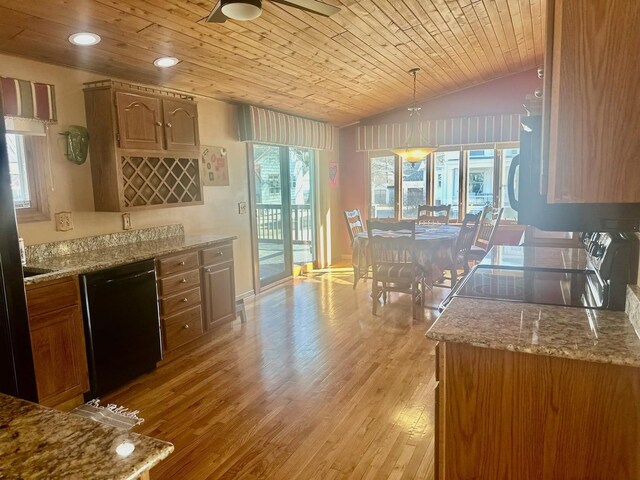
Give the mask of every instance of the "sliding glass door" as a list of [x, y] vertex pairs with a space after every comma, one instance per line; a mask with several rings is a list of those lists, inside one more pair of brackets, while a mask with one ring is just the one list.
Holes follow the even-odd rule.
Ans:
[[291, 276], [295, 265], [305, 265], [316, 261], [315, 236], [315, 177], [315, 156], [312, 150], [307, 149], [256, 144], [252, 147], [253, 187], [254, 242], [257, 247], [257, 275], [261, 288]]

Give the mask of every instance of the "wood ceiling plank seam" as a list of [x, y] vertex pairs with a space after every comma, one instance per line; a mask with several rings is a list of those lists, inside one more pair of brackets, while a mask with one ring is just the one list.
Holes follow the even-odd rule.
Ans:
[[457, 20], [449, 8], [447, 3], [442, 0], [432, 0], [426, 9], [424, 4], [421, 5], [427, 15], [433, 15], [429, 12], [437, 11], [447, 27], [442, 29], [443, 35], [445, 35], [457, 54], [460, 61], [464, 64], [468, 71], [471, 79], [477, 78], [481, 75], [480, 70], [474, 61], [474, 57], [476, 53], [471, 45], [465, 35], [456, 35], [457, 32], [463, 33]]
[[[408, 25], [407, 30], [403, 30], [411, 40], [440, 71], [446, 77], [450, 80], [447, 86], [458, 86], [464, 84], [464, 79], [460, 78], [458, 69], [452, 70], [441, 57], [446, 54], [436, 40], [423, 27], [422, 31], [417, 27], [422, 27], [419, 21], [415, 27], [410, 25], [408, 21], [397, 7], [403, 6], [405, 10], [408, 10], [402, 2], [394, 2], [392, 6], [387, 0], [375, 0], [372, 2], [392, 20], [390, 21], [404, 23]], [[417, 62], [422, 65], [427, 71], [433, 65], [424, 65], [421, 61]], [[436, 79], [441, 86], [447, 85], [444, 80]], [[422, 32], [427, 32], [426, 36]], [[412, 31], [414, 35], [410, 35]]]
[[[483, 66], [485, 71], [489, 69], [489, 75], [504, 71], [500, 66], [495, 53], [486, 39], [483, 28], [479, 24], [479, 22], [473, 10], [469, 8], [463, 8], [460, 4], [460, 0], [448, 0], [447, 5], [452, 13], [461, 30], [475, 51], [481, 51], [483, 54], [482, 59], [484, 59]], [[462, 17], [464, 20], [462, 24], [459, 22]]]
[[495, 0], [488, 2], [482, 2], [485, 8], [500, 48], [511, 71], [515, 71], [518, 67], [520, 63], [517, 53], [517, 47], [516, 45], [515, 50], [510, 47], [510, 43], [507, 37], [507, 33], [500, 14], [496, 5]]
[[[427, 5], [416, 0], [402, 0], [413, 13], [418, 20], [424, 23], [423, 18], [428, 18], [438, 31], [438, 35], [430, 34], [438, 42], [449, 58], [450, 63], [458, 66], [464, 74], [466, 80], [473, 78], [472, 69], [476, 67], [469, 68], [468, 62], [463, 60], [462, 56], [466, 56], [468, 61], [473, 62], [462, 48], [462, 55], [455, 44], [458, 43], [441, 14], [430, 1]], [[442, 42], [439, 38], [443, 38]]]
[[523, 35], [527, 53], [527, 60], [529, 60], [536, 57], [535, 48], [535, 36], [533, 28], [533, 23], [530, 0], [519, 0], [519, 7], [521, 14], [521, 19], [523, 31]]
[[470, 5], [473, 9], [493, 50], [498, 58], [500, 59], [500, 63], [505, 66], [505, 71], [509, 71], [511, 65], [506, 56], [489, 15], [483, 2], [474, 2]]
[[527, 40], [524, 34], [524, 22], [522, 16], [522, 12], [520, 9], [519, 0], [507, 0], [506, 4], [508, 9], [512, 27], [514, 32], [514, 36], [518, 49], [519, 54], [521, 61], [524, 65], [529, 56]]
[[493, 4], [498, 15], [499, 20], [505, 33], [505, 39], [507, 43], [507, 47], [512, 55], [513, 59], [514, 59], [516, 68], [522, 67], [522, 59], [520, 56], [520, 52], [514, 30], [513, 21], [509, 7], [509, 0], [493, 0], [496, 2]]
[[545, 35], [543, 25], [544, 24], [542, 14], [542, 0], [530, 0], [531, 12], [534, 36], [534, 42], [536, 54], [536, 62], [539, 66], [543, 64], [544, 50], [544, 41]]
[[470, 4], [462, 8], [468, 18], [474, 18], [473, 22], [476, 26], [478, 38], [481, 44], [483, 49], [491, 51], [493, 59], [494, 59], [495, 71], [502, 72], [508, 72], [508, 68], [501, 51], [499, 49], [496, 51], [495, 45], [488, 36], [486, 27], [481, 20], [472, 4]]

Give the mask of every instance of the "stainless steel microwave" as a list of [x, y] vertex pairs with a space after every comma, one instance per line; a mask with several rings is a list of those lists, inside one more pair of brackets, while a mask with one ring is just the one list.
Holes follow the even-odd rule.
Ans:
[[542, 116], [537, 116], [522, 117], [520, 136], [520, 153], [513, 160], [510, 167], [507, 186], [511, 207], [518, 212], [518, 224], [531, 225], [543, 230], [575, 232], [590, 231], [638, 231], [640, 227], [640, 203], [604, 203], [548, 204], [546, 194], [541, 193], [543, 180], [542, 171]]

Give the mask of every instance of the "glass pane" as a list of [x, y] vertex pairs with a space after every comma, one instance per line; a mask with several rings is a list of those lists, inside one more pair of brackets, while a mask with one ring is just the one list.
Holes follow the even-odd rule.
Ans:
[[[517, 212], [510, 207], [508, 192], [508, 178], [510, 166], [513, 159], [519, 153], [519, 149], [515, 148], [516, 149], [506, 149], [502, 150], [502, 158], [503, 160], [500, 193], [500, 207], [504, 207], [504, 210], [502, 219], [504, 220], [517, 221]], [[516, 190], [517, 192], [518, 178], [518, 174], [516, 173], [515, 184]]]
[[313, 168], [314, 154], [313, 150], [297, 148], [289, 148], [289, 163], [291, 198], [291, 226], [293, 246], [293, 262], [297, 264], [312, 263], [315, 259], [313, 201]]
[[371, 207], [370, 218], [393, 218], [395, 215], [395, 199], [396, 195], [395, 188], [395, 157], [392, 155], [380, 157], [371, 157]]
[[435, 205], [452, 205], [450, 220], [455, 222], [459, 216], [459, 197], [460, 151], [454, 151], [450, 152], [435, 152], [434, 180], [434, 201]]
[[418, 206], [426, 204], [426, 160], [422, 160], [421, 162], [413, 163], [402, 161], [402, 218], [411, 219], [416, 219]]
[[286, 269], [283, 205], [283, 191], [280, 152], [280, 146], [257, 145], [253, 147], [254, 157], [254, 168], [257, 230], [259, 257], [260, 282], [266, 279], [275, 279], [290, 274]]
[[22, 135], [12, 134], [7, 134], [6, 137], [8, 152], [10, 177], [11, 181], [11, 185], [15, 208], [27, 208], [31, 207], [30, 197], [27, 173], [25, 156], [24, 139]]
[[469, 151], [468, 162], [468, 170], [466, 182], [467, 196], [466, 213], [479, 213], [486, 205], [493, 205], [494, 186], [494, 159], [495, 151], [492, 149], [485, 149], [481, 150], [473, 150]]

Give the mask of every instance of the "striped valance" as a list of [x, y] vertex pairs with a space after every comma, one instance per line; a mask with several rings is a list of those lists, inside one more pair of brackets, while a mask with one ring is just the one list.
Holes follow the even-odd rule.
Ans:
[[52, 85], [21, 80], [10, 78], [0, 77], [0, 81], [3, 105], [4, 116], [34, 119], [46, 122], [55, 122], [57, 118], [55, 98], [55, 87]]
[[325, 123], [249, 105], [242, 105], [239, 109], [239, 115], [238, 119], [240, 140], [253, 142], [327, 150], [334, 150], [336, 139], [336, 129], [332, 125]]
[[[495, 115], [432, 120], [426, 120], [420, 123], [422, 133], [422, 137], [427, 144], [440, 146], [457, 145], [488, 144], [519, 141], [520, 121], [520, 114], [501, 114]], [[409, 123], [395, 123], [393, 124], [367, 125], [358, 127], [358, 151], [365, 151], [386, 150], [403, 147], [409, 134]]]

